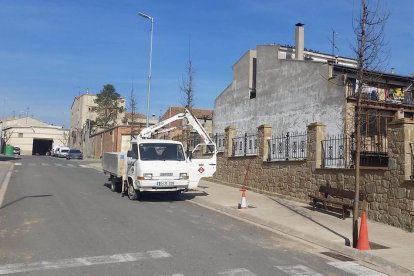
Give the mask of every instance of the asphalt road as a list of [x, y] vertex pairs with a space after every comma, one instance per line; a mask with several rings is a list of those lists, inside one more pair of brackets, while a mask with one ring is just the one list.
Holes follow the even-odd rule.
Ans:
[[191, 203], [188, 196], [179, 201], [171, 201], [168, 196], [159, 195], [149, 196], [141, 201], [131, 201], [126, 197], [122, 198], [120, 194], [111, 192], [106, 176], [102, 173], [87, 167], [87, 161], [68, 160], [42, 156], [30, 156], [15, 160], [14, 170], [0, 212], [0, 274], [51, 275], [225, 275], [233, 276], [274, 275], [382, 275], [353, 262], [346, 262], [320, 254], [324, 250], [257, 227], [198, 206]]

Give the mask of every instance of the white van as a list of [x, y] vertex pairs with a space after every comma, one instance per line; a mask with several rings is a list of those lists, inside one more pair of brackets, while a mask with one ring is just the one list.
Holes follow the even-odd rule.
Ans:
[[57, 150], [56, 156], [59, 157], [67, 157], [68, 154], [70, 149], [69, 147], [59, 147]]

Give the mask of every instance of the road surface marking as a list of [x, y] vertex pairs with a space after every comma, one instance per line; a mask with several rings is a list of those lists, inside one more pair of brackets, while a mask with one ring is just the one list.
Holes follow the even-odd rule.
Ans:
[[76, 166], [72, 164], [67, 164], [68, 167], [70, 167], [74, 168]]
[[80, 167], [85, 168], [91, 168], [89, 166], [85, 165], [79, 165]]
[[296, 265], [292, 266], [274, 266], [278, 269], [289, 275], [294, 276], [323, 276], [323, 275], [303, 265]]
[[63, 167], [63, 165], [59, 163], [55, 163], [55, 166], [62, 167]]
[[46, 163], [41, 163], [42, 166], [50, 166], [50, 164]]
[[122, 263], [129, 262], [140, 261], [148, 259], [152, 259], [167, 258], [172, 256], [164, 250], [155, 250], [157, 251], [152, 251], [131, 253], [101, 256], [97, 256], [80, 258], [64, 259], [48, 261], [44, 261], [29, 263], [20, 263], [12, 264], [0, 265], [0, 275], [24, 272], [39, 271], [51, 269], [58, 269], [75, 267], [79, 267], [103, 264]]
[[248, 270], [244, 268], [237, 268], [233, 269], [230, 269], [223, 272], [219, 272], [218, 275], [236, 276], [256, 276], [255, 274]]
[[14, 163], [14, 165], [18, 166], [22, 165], [22, 163]]
[[12, 163], [11, 162], [11, 166], [6, 175], [6, 176], [1, 184], [0, 191], [0, 207], [2, 206], [5, 194], [7, 190], [11, 175], [14, 168], [14, 164]]
[[353, 275], [376, 276], [386, 276], [386, 274], [381, 273], [365, 267], [353, 262], [329, 262], [328, 264], [334, 267], [347, 272]]

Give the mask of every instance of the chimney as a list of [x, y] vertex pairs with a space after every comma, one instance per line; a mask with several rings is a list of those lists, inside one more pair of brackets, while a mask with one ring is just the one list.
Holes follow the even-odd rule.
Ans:
[[298, 60], [303, 60], [304, 58], [304, 24], [300, 23], [298, 23], [296, 24], [295, 37], [295, 59]]

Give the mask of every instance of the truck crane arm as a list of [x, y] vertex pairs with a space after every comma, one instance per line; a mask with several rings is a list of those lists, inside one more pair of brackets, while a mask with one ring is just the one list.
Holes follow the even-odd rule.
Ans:
[[139, 138], [150, 138], [152, 134], [156, 132], [158, 129], [162, 128], [171, 123], [178, 120], [186, 119], [189, 125], [190, 125], [197, 131], [201, 138], [203, 142], [207, 145], [215, 145], [214, 141], [212, 140], [201, 124], [195, 116], [186, 108], [184, 112], [182, 113], [177, 114], [169, 118], [158, 123], [143, 129], [140, 133], [138, 137]]

